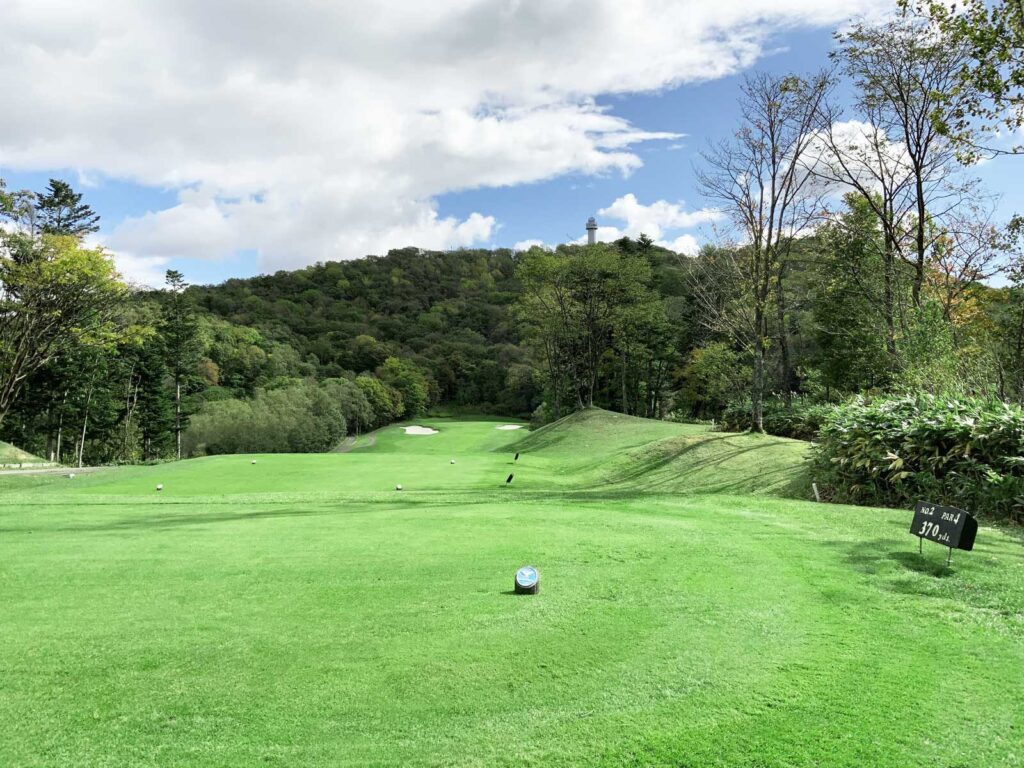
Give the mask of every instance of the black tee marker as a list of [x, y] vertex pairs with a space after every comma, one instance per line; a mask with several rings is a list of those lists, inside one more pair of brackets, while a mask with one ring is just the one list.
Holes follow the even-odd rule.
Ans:
[[506, 485], [510, 484], [512, 482], [514, 475], [515, 474], [510, 474], [507, 479], [506, 481]]
[[520, 454], [519, 452], [516, 452], [514, 459], [514, 461], [518, 461]]

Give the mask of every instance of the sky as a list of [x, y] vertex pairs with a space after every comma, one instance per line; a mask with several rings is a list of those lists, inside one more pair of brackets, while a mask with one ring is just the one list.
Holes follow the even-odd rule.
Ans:
[[[191, 283], [208, 283], [411, 246], [432, 249], [550, 245], [579, 239], [588, 216], [597, 217], [601, 240], [644, 233], [685, 254], [716, 237], [721, 216], [698, 192], [694, 170], [709, 141], [729, 136], [738, 122], [737, 95], [743, 75], [753, 70], [806, 73], [826, 65], [834, 30], [853, 17], [873, 19], [892, 11], [889, 0], [435, 0], [430, 3], [227, 0], [6, 0], [0, 32], [0, 76], [5, 96], [0, 115], [0, 175], [10, 188], [43, 189], [51, 176], [71, 182], [103, 218], [95, 239], [113, 254], [126, 280], [158, 286], [166, 269], [180, 269]], [[1023, 159], [1003, 157], [973, 169], [996, 196], [1001, 217], [1024, 210]]]

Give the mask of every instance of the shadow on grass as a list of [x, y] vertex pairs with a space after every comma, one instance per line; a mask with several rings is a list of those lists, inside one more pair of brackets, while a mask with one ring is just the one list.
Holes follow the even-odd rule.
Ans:
[[[601, 485], [638, 485], [647, 492], [691, 491], [698, 490], [703, 493], [752, 493], [803, 499], [809, 498], [810, 486], [803, 464], [780, 459], [774, 452], [790, 441], [765, 437], [752, 445], [748, 439], [727, 432], [667, 439], [655, 442], [649, 448], [633, 454], [629, 468], [611, 472]], [[748, 455], [755, 470], [738, 472], [734, 469], [737, 460], [747, 459]], [[723, 480], [711, 480], [715, 476], [727, 478]], [[766, 457], [761, 462], [757, 460], [759, 455]]]
[[[826, 545], [843, 551], [845, 560], [859, 571], [872, 575], [877, 575], [885, 571], [892, 570], [891, 564], [898, 566], [897, 571], [910, 572], [938, 579], [944, 579], [956, 574], [956, 569], [946, 564], [946, 552], [938, 553], [930, 553], [927, 548], [922, 553], [918, 553], [916, 544], [911, 543], [907, 546], [894, 547], [892, 539], [876, 539], [855, 543], [844, 541], [830, 542]], [[902, 593], [931, 594], [926, 588], [915, 589], [912, 583], [900, 582], [889, 587]]]
[[[154, 530], [192, 525], [203, 525], [251, 520], [349, 514], [356, 512], [377, 512], [399, 510], [419, 512], [432, 509], [445, 510], [476, 506], [508, 498], [503, 488], [483, 497], [459, 497], [448, 499], [405, 497], [400, 501], [369, 498], [363, 499], [342, 498], [334, 502], [328, 501], [329, 506], [321, 506], [313, 508], [281, 508], [244, 512], [219, 512], [213, 513], [156, 515], [140, 513], [140, 516], [93, 524], [73, 525], [64, 524], [46, 525], [39, 518], [35, 518], [32, 525], [0, 527], [0, 534], [65, 533], [112, 531], [123, 530]], [[221, 503], [238, 505], [238, 501], [229, 500]], [[183, 501], [178, 504], [194, 504], [195, 502]], [[98, 503], [93, 506], [107, 506], [108, 503]]]
[[281, 509], [250, 512], [180, 515], [144, 516], [88, 525], [66, 525], [50, 527], [43, 525], [36, 525], [32, 527], [0, 529], [1, 533], [32, 533], [33, 531], [67, 533], [115, 531], [122, 530], [158, 530], [193, 525], [201, 525], [249, 520], [310, 516], [328, 514], [330, 510], [313, 510]]

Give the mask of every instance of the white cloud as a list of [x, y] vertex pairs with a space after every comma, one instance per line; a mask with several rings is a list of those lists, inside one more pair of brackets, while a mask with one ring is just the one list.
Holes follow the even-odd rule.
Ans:
[[[134, 259], [217, 258], [238, 250], [254, 249], [266, 268], [353, 257], [405, 245], [447, 247], [487, 242], [496, 229], [494, 219], [479, 212], [463, 219], [441, 218], [432, 200], [447, 191], [534, 182], [567, 173], [629, 173], [640, 165], [636, 144], [677, 135], [646, 131], [596, 105], [596, 96], [660, 89], [735, 73], [755, 62], [773, 32], [794, 26], [827, 26], [843, 20], [851, 9], [839, 0], [587, 0], [550, 0], [541, 4], [506, 0], [367, 3], [355, 0], [335, 2], [253, 3], [246, 0], [95, 0], [7, 0], [0, 30], [0, 80], [23, 85], [6, 89], [0, 117], [0, 165], [18, 170], [80, 169], [84, 179], [109, 178], [179, 190], [178, 205], [125, 221], [108, 236], [109, 247]], [[885, 7], [888, 0], [863, 0], [864, 11]]]
[[[656, 244], [677, 252], [692, 255], [699, 251], [699, 242], [694, 234], [684, 233], [671, 237], [670, 233], [720, 221], [724, 216], [720, 211], [708, 208], [691, 211], [686, 210], [683, 203], [659, 200], [647, 205], [641, 204], [632, 192], [620, 197], [607, 207], [598, 210], [598, 216], [624, 221], [624, 227], [599, 225], [596, 235], [598, 242], [612, 242], [624, 236], [635, 239], [642, 233], [652, 238]], [[587, 242], [584, 236], [574, 242]]]
[[696, 237], [690, 234], [684, 234], [663, 245], [674, 252], [690, 256], [695, 256], [699, 252], [700, 244]]
[[130, 285], [151, 288], [163, 287], [166, 271], [169, 267], [169, 259], [165, 257], [151, 256], [137, 256], [132, 254], [120, 252], [113, 252], [112, 254], [115, 264], [123, 279]]
[[682, 202], [672, 203], [661, 199], [649, 205], [642, 205], [632, 192], [618, 198], [609, 206], [598, 211], [598, 215], [624, 221], [626, 225], [623, 230], [628, 235], [635, 238], [643, 232], [655, 240], [661, 239], [665, 230], [687, 229], [722, 219], [723, 215], [716, 209], [685, 210]]
[[[845, 176], [851, 173], [860, 183], [875, 188], [880, 174], [894, 183], [909, 179], [912, 169], [905, 143], [889, 140], [884, 130], [864, 121], [853, 119], [833, 123], [831, 127], [831, 140], [839, 154], [833, 151], [827, 138], [823, 136], [808, 147], [803, 163], [809, 169], [828, 178]], [[840, 195], [846, 192], [848, 188], [819, 179], [815, 183], [823, 192]]]
[[552, 249], [549, 245], [542, 240], [538, 239], [528, 239], [526, 240], [518, 241], [512, 246], [512, 250], [517, 251], [526, 251], [533, 247], [540, 247], [546, 249]]
[[134, 287], [145, 288], [158, 288], [164, 284], [166, 270], [169, 268], [170, 256], [140, 256], [130, 252], [113, 250], [105, 245], [101, 236], [94, 234], [86, 236], [84, 244], [90, 248], [102, 248], [112, 259], [116, 268], [125, 282]]

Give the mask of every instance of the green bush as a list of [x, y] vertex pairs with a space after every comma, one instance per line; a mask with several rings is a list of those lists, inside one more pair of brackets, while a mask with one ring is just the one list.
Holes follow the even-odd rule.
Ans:
[[940, 397], [923, 395], [869, 399], [859, 397], [832, 410], [821, 429], [813, 456], [813, 476], [827, 499], [844, 502], [909, 507], [920, 499], [964, 508], [971, 512], [1001, 518], [1018, 518], [1024, 501], [1024, 410], [997, 400]]
[[[805, 440], [813, 440], [834, 406], [817, 403], [807, 399], [795, 398], [788, 408], [780, 398], [769, 398], [764, 401], [762, 418], [764, 431], [768, 434]], [[742, 432], [752, 429], [751, 405], [749, 400], [745, 402], [732, 402], [724, 409], [720, 424], [720, 430], [730, 432]]]
[[240, 453], [321, 452], [335, 447], [346, 434], [347, 426], [342, 406], [329, 388], [322, 388], [311, 382], [301, 382], [276, 390], [258, 390], [251, 400], [221, 399], [205, 403], [192, 418], [183, 438], [185, 453], [189, 455]]

